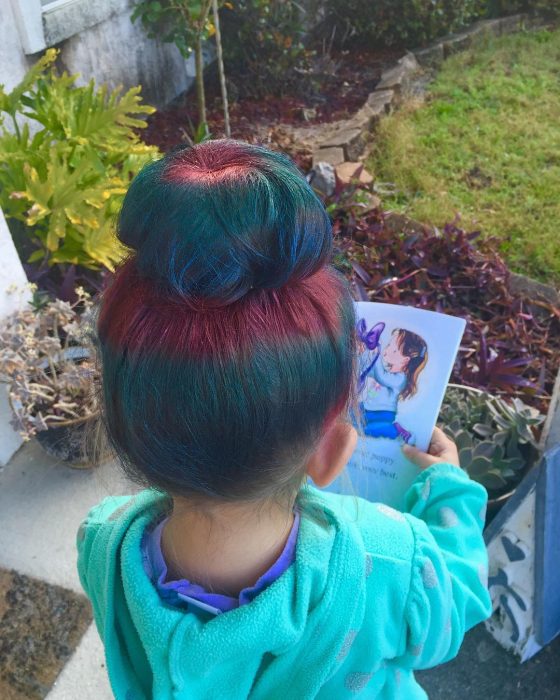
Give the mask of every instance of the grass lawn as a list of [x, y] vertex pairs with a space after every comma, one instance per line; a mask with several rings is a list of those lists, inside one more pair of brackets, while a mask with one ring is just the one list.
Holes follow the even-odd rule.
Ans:
[[460, 214], [464, 228], [481, 230], [485, 236], [496, 235], [502, 240], [501, 251], [514, 270], [560, 286], [560, 30], [544, 31], [524, 33], [484, 41], [472, 49], [447, 59], [431, 87], [428, 101], [423, 105], [411, 104], [382, 121], [370, 163], [378, 183], [393, 183], [396, 187], [395, 194], [384, 198], [385, 207], [399, 210], [420, 221], [440, 225]]

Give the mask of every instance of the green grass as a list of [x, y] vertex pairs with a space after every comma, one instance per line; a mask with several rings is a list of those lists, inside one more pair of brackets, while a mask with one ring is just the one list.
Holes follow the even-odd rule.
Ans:
[[399, 210], [420, 221], [440, 225], [460, 214], [464, 228], [481, 230], [485, 236], [495, 235], [504, 240], [499, 248], [513, 269], [557, 285], [560, 281], [560, 30], [518, 34], [487, 41], [446, 61], [430, 89], [428, 101], [423, 105], [409, 105], [382, 121], [370, 162], [376, 181], [396, 184], [395, 194], [384, 199], [385, 207]]

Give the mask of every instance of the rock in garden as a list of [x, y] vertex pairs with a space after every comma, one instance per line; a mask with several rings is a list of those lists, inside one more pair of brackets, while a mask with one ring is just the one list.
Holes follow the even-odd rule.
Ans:
[[350, 126], [339, 130], [334, 133], [320, 145], [323, 147], [341, 147], [344, 151], [345, 158], [348, 160], [356, 160], [363, 153], [366, 142], [367, 130], [358, 128], [354, 126]]
[[348, 126], [352, 128], [357, 128], [361, 131], [368, 131], [380, 117], [390, 111], [392, 101], [394, 93], [393, 90], [381, 90], [370, 93], [367, 100], [363, 105], [348, 122]]
[[328, 147], [326, 148], [320, 148], [313, 153], [313, 165], [323, 162], [329, 163], [333, 166], [337, 166], [344, 162], [344, 153], [342, 147]]
[[516, 32], [522, 29], [524, 23], [527, 18], [527, 14], [518, 14], [500, 18], [500, 35]]
[[423, 49], [415, 50], [414, 54], [418, 62], [422, 67], [431, 68], [439, 68], [444, 60], [444, 47], [442, 42], [438, 43]]
[[375, 89], [379, 90], [391, 88], [402, 91], [406, 91], [409, 82], [411, 77], [421, 69], [415, 57], [411, 52], [402, 57], [395, 66], [383, 72], [381, 79]]
[[471, 29], [471, 34], [476, 35], [495, 36], [499, 36], [501, 33], [501, 29], [500, 25], [501, 21], [498, 17], [498, 19], [492, 19], [482, 20], [476, 23]]
[[359, 138], [361, 134], [360, 129], [356, 127], [343, 127], [331, 134], [321, 145], [325, 147], [338, 146], [343, 147], [348, 143], [350, 143]]
[[335, 167], [335, 172], [336, 178], [340, 185], [347, 186], [357, 181], [359, 184], [366, 185], [371, 185], [373, 182], [373, 177], [364, 167], [363, 163], [359, 162], [345, 162]]
[[314, 190], [327, 197], [332, 195], [334, 193], [336, 184], [335, 171], [334, 166], [327, 162], [318, 162], [314, 167], [310, 175], [309, 181]]
[[393, 89], [376, 89], [375, 91], [369, 94], [366, 104], [368, 108], [372, 111], [373, 115], [377, 117], [390, 112], [392, 100], [393, 100], [394, 94]]
[[473, 38], [473, 35], [468, 32], [458, 34], [452, 34], [442, 40], [444, 54], [444, 58], [446, 58], [454, 53], [465, 50], [471, 46]]
[[348, 122], [349, 127], [358, 129], [361, 131], [369, 131], [375, 121], [373, 113], [366, 102], [353, 116]]

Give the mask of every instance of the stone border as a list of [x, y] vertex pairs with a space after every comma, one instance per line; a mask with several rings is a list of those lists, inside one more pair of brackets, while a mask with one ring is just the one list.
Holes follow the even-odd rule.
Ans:
[[[523, 297], [530, 300], [541, 301], [546, 304], [560, 309], [560, 293], [554, 286], [544, 283], [521, 274], [510, 271], [510, 280], [509, 289], [512, 294]], [[538, 315], [539, 312], [538, 306], [531, 310]]]
[[[331, 190], [325, 193], [332, 195], [341, 167], [360, 160], [372, 135], [372, 131], [383, 115], [391, 113], [407, 95], [412, 94], [420, 76], [427, 70], [436, 70], [447, 57], [471, 46], [476, 39], [485, 36], [501, 36], [517, 32], [527, 26], [532, 27], [542, 26], [542, 21], [531, 18], [525, 13], [502, 18], [478, 21], [462, 32], [445, 36], [429, 46], [408, 52], [394, 65], [383, 71], [379, 82], [362, 107], [348, 120], [323, 125], [324, 136], [319, 138], [313, 152], [313, 166], [318, 182], [312, 177], [311, 182], [320, 192], [323, 186]], [[542, 283], [526, 276], [511, 272], [510, 291], [514, 294], [560, 308], [560, 293], [554, 286]], [[532, 311], [538, 314], [544, 312], [543, 307], [533, 306]], [[357, 170], [354, 177], [363, 178], [363, 172]]]
[[383, 71], [379, 82], [364, 104], [350, 119], [324, 125], [323, 129], [324, 135], [319, 137], [313, 151], [313, 168], [319, 163], [327, 163], [335, 167], [346, 161], [355, 162], [362, 156], [371, 137], [372, 129], [382, 116], [391, 112], [411, 90], [415, 79], [426, 69], [437, 69], [449, 55], [470, 47], [475, 39], [482, 36], [501, 36], [519, 31], [531, 21], [527, 14], [519, 14], [499, 19], [480, 20], [460, 33], [447, 35], [427, 47], [407, 52], [396, 64]]

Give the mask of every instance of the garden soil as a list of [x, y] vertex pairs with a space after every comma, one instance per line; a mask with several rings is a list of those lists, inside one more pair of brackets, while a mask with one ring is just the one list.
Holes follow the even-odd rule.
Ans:
[[64, 665], [71, 655], [92, 619], [90, 605], [86, 598], [71, 591], [12, 571], [0, 569], [0, 699], [5, 700], [38, 700], [46, 696]]

